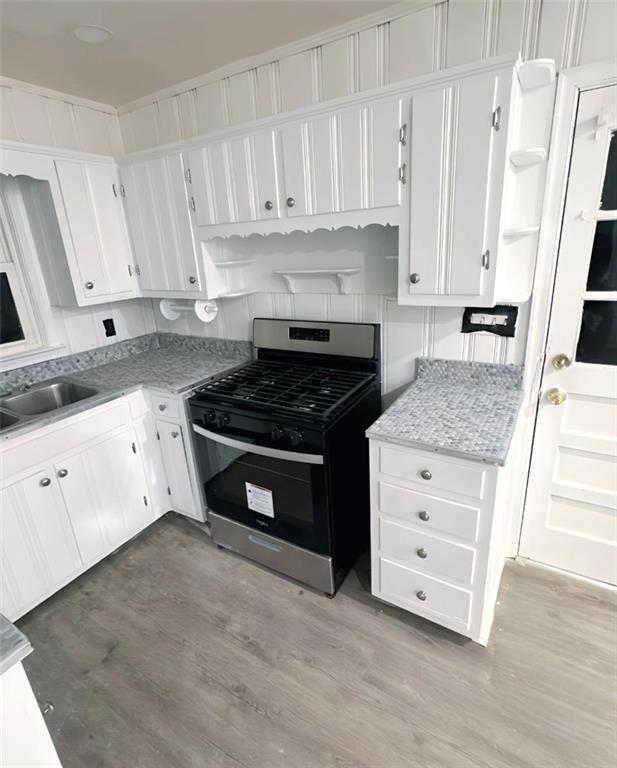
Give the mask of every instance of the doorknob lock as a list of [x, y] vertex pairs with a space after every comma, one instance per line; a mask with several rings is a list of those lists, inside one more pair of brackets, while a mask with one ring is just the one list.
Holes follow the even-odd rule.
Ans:
[[550, 388], [546, 393], [546, 397], [547, 401], [553, 405], [558, 406], [563, 404], [567, 398], [567, 393], [562, 389], [558, 387]]
[[557, 355], [552, 358], [552, 363], [553, 367], [559, 370], [566, 368], [570, 366], [572, 362], [571, 358], [567, 355], [562, 353]]

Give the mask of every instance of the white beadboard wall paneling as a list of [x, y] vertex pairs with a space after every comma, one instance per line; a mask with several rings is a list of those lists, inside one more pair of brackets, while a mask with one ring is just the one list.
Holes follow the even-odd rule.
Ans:
[[229, 120], [230, 124], [244, 123], [253, 120], [257, 119], [256, 94], [256, 70], [252, 69], [229, 78], [227, 90], [229, 103]]
[[282, 111], [289, 111], [296, 108], [316, 103], [314, 96], [314, 80], [315, 56], [314, 52], [309, 50], [287, 57], [279, 62], [279, 73]]
[[582, 34], [579, 47], [577, 64], [590, 63], [611, 58], [616, 55], [617, 41], [617, 2], [613, 0], [586, 0], [583, 11], [579, 18], [579, 22], [582, 26]]
[[227, 83], [225, 79], [202, 86], [196, 89], [196, 111], [197, 131], [199, 134], [206, 133], [224, 128], [228, 123], [226, 90], [227, 92]]
[[161, 143], [171, 143], [179, 140], [182, 134], [181, 130], [178, 97], [171, 97], [158, 101], [158, 132]]
[[198, 131], [197, 127], [196, 104], [196, 90], [190, 90], [178, 96], [178, 108], [180, 120], [180, 139], [190, 138], [196, 135]]
[[390, 83], [429, 73], [434, 69], [434, 51], [436, 43], [436, 12], [438, 6], [427, 8], [392, 21], [389, 26], [389, 77]]
[[256, 69], [256, 101], [258, 117], [262, 118], [271, 116], [281, 111], [280, 100], [279, 71], [278, 61], [261, 66]]
[[351, 35], [329, 43], [321, 48], [321, 63], [322, 97], [326, 100], [348, 95], [358, 90], [357, 62], [357, 35]]

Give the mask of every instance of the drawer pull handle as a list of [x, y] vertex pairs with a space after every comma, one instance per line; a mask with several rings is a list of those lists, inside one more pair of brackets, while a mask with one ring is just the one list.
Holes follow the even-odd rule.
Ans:
[[416, 594], [417, 599], [421, 600], [419, 601], [424, 601], [427, 599], [427, 595], [426, 594], [423, 590], [419, 590]]
[[426, 559], [428, 554], [426, 549], [423, 546], [416, 551], [417, 556], [422, 559]]
[[40, 485], [43, 487], [48, 487], [51, 483], [51, 482], [50, 478], [46, 477], [40, 480]]
[[425, 469], [420, 472], [421, 477], [425, 480], [427, 480], [427, 481], [432, 479], [432, 473], [428, 470]]
[[420, 511], [418, 514], [419, 519], [424, 522], [426, 522], [430, 520], [430, 515], [425, 511]]
[[161, 411], [165, 411], [166, 409], [166, 405], [164, 404], [160, 404], [159, 403], [158, 408]]

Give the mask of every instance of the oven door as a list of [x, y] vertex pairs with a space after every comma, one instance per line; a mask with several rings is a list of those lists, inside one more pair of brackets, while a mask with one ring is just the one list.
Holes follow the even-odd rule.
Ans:
[[229, 518], [309, 550], [322, 554], [330, 555], [330, 537], [325, 475], [323, 455], [290, 451], [259, 445], [205, 429], [194, 423], [200, 477], [205, 491], [208, 507], [218, 515]]

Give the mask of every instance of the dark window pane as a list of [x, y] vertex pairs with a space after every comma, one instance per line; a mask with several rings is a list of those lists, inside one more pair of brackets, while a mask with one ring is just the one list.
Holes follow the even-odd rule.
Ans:
[[617, 210], [617, 132], [614, 132], [611, 137], [603, 188], [600, 208], [604, 210]]
[[21, 340], [25, 338], [15, 303], [7, 274], [1, 271], [0, 276], [0, 344], [8, 343]]
[[591, 301], [584, 301], [581, 329], [577, 346], [576, 359], [581, 362], [593, 363], [609, 365], [617, 365], [617, 302]]
[[596, 226], [596, 230], [593, 245], [587, 283], [587, 290], [594, 291], [617, 290], [617, 221], [599, 221]]

